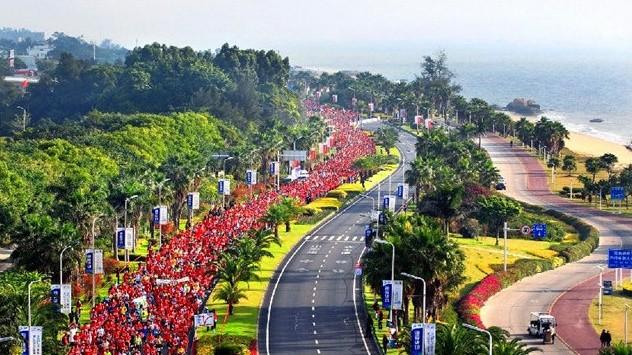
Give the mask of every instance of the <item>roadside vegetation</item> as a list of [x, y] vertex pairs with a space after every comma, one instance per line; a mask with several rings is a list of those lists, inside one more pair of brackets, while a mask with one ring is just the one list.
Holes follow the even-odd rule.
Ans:
[[[600, 334], [603, 329], [607, 329], [612, 335], [613, 344], [624, 341], [624, 330], [626, 306], [632, 307], [632, 282], [628, 271], [624, 269], [624, 283], [615, 287], [613, 281], [613, 295], [602, 295], [602, 320], [600, 325], [599, 320], [599, 299], [597, 295], [589, 308], [589, 318], [595, 331]], [[632, 322], [632, 310], [628, 309], [628, 322]], [[632, 336], [629, 332], [628, 339]]]

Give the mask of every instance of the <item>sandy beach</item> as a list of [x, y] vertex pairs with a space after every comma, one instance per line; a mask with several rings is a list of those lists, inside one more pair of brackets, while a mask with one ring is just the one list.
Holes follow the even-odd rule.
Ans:
[[[592, 156], [600, 156], [606, 153], [611, 153], [617, 156], [619, 160], [618, 166], [632, 164], [632, 152], [619, 143], [611, 142], [606, 140], [582, 133], [570, 132], [569, 137], [565, 142], [567, 148], [581, 155]], [[535, 122], [540, 118], [536, 116], [526, 116], [503, 111], [503, 113], [508, 114], [513, 120], [518, 121], [521, 117], [525, 117], [530, 121]]]

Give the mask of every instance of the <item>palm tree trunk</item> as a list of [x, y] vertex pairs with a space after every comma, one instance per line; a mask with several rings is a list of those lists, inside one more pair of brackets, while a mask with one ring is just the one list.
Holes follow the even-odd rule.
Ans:
[[274, 229], [274, 233], [276, 238], [279, 238], [279, 231], [278, 224], [275, 223]]
[[291, 225], [290, 221], [286, 221], [285, 224], [286, 233], [291, 231]]

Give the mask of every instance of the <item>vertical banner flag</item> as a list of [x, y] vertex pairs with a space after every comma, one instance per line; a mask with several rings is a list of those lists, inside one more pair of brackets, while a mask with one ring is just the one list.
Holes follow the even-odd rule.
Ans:
[[400, 183], [397, 187], [397, 191], [396, 196], [404, 200], [408, 199], [408, 186], [405, 184]]
[[59, 284], [52, 284], [51, 287], [51, 303], [58, 306], [61, 306], [61, 288]]
[[215, 317], [214, 312], [210, 312], [206, 313], [203, 313], [194, 315], [194, 325], [195, 327], [204, 326], [208, 326], [213, 327], [215, 322], [214, 321]]
[[386, 280], [383, 281], [382, 292], [382, 307], [385, 308], [390, 308], [391, 306], [392, 290], [392, 286], [390, 283], [390, 279], [388, 284], [385, 284]]
[[424, 124], [424, 120], [423, 116], [418, 115], [414, 117], [415, 123], [416, 125], [420, 125]]
[[372, 102], [368, 104], [369, 110], [371, 112], [375, 111], [374, 110], [374, 102], [373, 104]]
[[275, 176], [279, 175], [280, 171], [280, 163], [277, 161], [275, 161], [270, 163], [270, 175]]
[[435, 355], [436, 333], [436, 323], [424, 323], [423, 326], [424, 331], [423, 336], [423, 355]]
[[246, 183], [249, 185], [255, 185], [257, 182], [257, 174], [256, 170], [254, 170], [250, 169], [246, 171]]
[[117, 244], [117, 248], [122, 249], [132, 250], [134, 247], [135, 232], [134, 228], [125, 228], [119, 227], [121, 228], [117, 228], [116, 236]]
[[337, 103], [338, 101], [338, 95], [334, 94], [330, 96], [332, 97], [331, 98], [333, 103]]
[[425, 124], [425, 128], [429, 130], [433, 128], [433, 123], [432, 119], [428, 118], [426, 118], [424, 124]]
[[102, 250], [98, 249], [86, 249], [86, 259], [85, 272], [89, 274], [103, 274], [103, 257]]
[[218, 182], [218, 194], [223, 195], [230, 195], [230, 180], [224, 179], [220, 179]]
[[161, 205], [162, 206], [157, 206], [152, 209], [152, 219], [154, 224], [157, 224], [164, 225], [168, 223], [168, 219], [167, 206]]
[[354, 96], [352, 99], [352, 106], [355, 106], [357, 104], [357, 100]]
[[52, 284], [51, 287], [51, 303], [58, 305], [61, 313], [65, 314], [69, 314], [71, 310], [72, 294], [72, 289], [70, 284], [62, 284], [61, 286], [58, 284]]
[[[20, 326], [19, 331], [20, 335], [23, 339], [22, 354], [25, 355], [42, 355], [42, 330], [43, 330], [41, 326], [30, 326], [30, 330], [28, 326]], [[33, 348], [29, 348], [29, 343], [30, 345]]]
[[410, 349], [410, 355], [423, 355], [423, 324], [419, 323], [413, 323], [411, 326], [411, 332], [410, 336], [411, 340]]
[[19, 333], [22, 338], [23, 342], [22, 343], [22, 350], [21, 354], [24, 355], [28, 355], [29, 353], [29, 347], [28, 349], [29, 341], [29, 334], [30, 334], [28, 326], [19, 326]]
[[[394, 285], [391, 280], [383, 280], [382, 285], [383, 283], [383, 291], [387, 285], [390, 293], [388, 296], [389, 302], [389, 308], [391, 304], [393, 309], [402, 310], [403, 292], [403, 280], [394, 280]], [[387, 308], [386, 306], [383, 307]]]
[[187, 205], [189, 209], [194, 210], [198, 210], [200, 207], [200, 197], [199, 192], [189, 192], [187, 196]]
[[396, 211], [395, 210], [396, 198], [396, 196], [392, 195], [385, 195], [383, 198], [383, 209], [387, 209], [392, 212]]

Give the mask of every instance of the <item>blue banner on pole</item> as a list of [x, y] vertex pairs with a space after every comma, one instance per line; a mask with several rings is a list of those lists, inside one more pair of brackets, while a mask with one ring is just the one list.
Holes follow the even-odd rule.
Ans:
[[388, 196], [383, 198], [383, 209], [385, 210], [389, 208], [390, 202], [389, 203], [390, 199]]
[[617, 268], [632, 269], [632, 249], [608, 249], [608, 268]]
[[537, 224], [533, 224], [532, 233], [534, 239], [543, 239], [546, 237], [547, 233], [547, 228], [546, 224], [540, 223], [535, 223]]
[[126, 229], [122, 228], [118, 230], [117, 231], [117, 248], [122, 249], [124, 249], [126, 246], [126, 235], [125, 230]]
[[623, 187], [622, 186], [618, 186], [616, 187], [612, 187], [610, 192], [611, 196], [611, 200], [624, 200], [625, 196], [625, 192]]
[[51, 291], [51, 302], [52, 304], [61, 305], [61, 288], [59, 287], [57, 288], [53, 288]]
[[423, 355], [423, 327], [418, 324], [415, 324], [416, 327], [412, 327], [410, 336], [411, 340], [411, 345], [410, 347], [411, 351], [411, 355]]
[[193, 207], [193, 196], [192, 194], [188, 194], [187, 197], [187, 205], [188, 209], [192, 209]]
[[224, 193], [224, 182], [223, 180], [219, 180], [218, 183], [218, 194], [223, 195]]
[[156, 224], [160, 223], [160, 208], [153, 208], [152, 211], [152, 221], [155, 225]]
[[403, 198], [404, 194], [404, 185], [399, 185], [397, 188], [397, 197], [402, 198]]
[[21, 326], [19, 329], [19, 333], [22, 338], [23, 338], [22, 347], [22, 355], [28, 355], [29, 353], [29, 347], [28, 349], [29, 341], [29, 330], [27, 326]]
[[85, 271], [86, 273], [91, 274], [93, 273], [94, 265], [94, 251], [88, 251], [86, 254], [86, 258]]
[[391, 307], [392, 297], [392, 284], [387, 284], [382, 286], [382, 304], [383, 308], [389, 308]]

